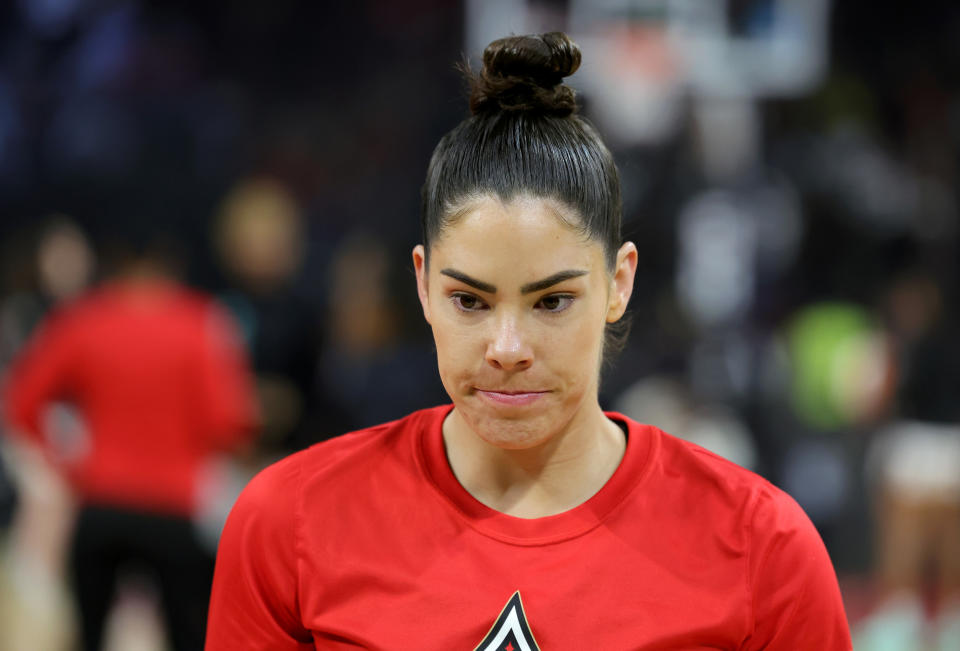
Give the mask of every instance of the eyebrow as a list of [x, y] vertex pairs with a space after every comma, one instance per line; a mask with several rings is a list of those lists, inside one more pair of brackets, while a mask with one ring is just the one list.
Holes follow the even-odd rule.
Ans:
[[475, 279], [464, 273], [450, 268], [443, 268], [440, 273], [455, 279], [474, 288], [487, 293], [496, 293], [497, 289], [494, 285]]
[[586, 275], [590, 272], [583, 270], [565, 270], [554, 274], [544, 279], [523, 285], [520, 290], [522, 294], [527, 294], [543, 290], [567, 280]]
[[[564, 270], [543, 279], [523, 285], [520, 289], [521, 294], [527, 294], [543, 290], [567, 280], [589, 274], [587, 270]], [[493, 294], [497, 292], [496, 286], [474, 278], [457, 270], [449, 268], [443, 268], [440, 273], [484, 292]]]

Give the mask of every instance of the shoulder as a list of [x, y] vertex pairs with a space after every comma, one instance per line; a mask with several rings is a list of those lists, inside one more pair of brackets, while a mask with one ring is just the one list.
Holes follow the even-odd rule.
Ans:
[[102, 288], [95, 288], [74, 298], [52, 305], [43, 320], [42, 325], [47, 328], [57, 328], [75, 324], [89, 318], [111, 304], [112, 300], [109, 292]]
[[212, 320], [221, 320], [229, 318], [227, 308], [219, 303], [214, 296], [196, 289], [179, 285], [171, 285], [166, 296], [168, 303], [182, 315], [191, 314], [199, 319]]
[[165, 327], [174, 329], [191, 338], [198, 345], [212, 346], [213, 350], [223, 348], [233, 351], [240, 351], [245, 346], [234, 316], [229, 309], [212, 295], [200, 290], [172, 283], [158, 299], [163, 301], [162, 319]]
[[293, 547], [304, 527], [311, 531], [314, 524], [338, 513], [342, 514], [347, 503], [356, 507], [376, 500], [377, 486], [388, 485], [392, 488], [410, 480], [396, 480], [400, 473], [411, 476], [411, 465], [415, 465], [413, 438], [422, 420], [429, 419], [432, 409], [425, 412], [415, 412], [403, 419], [345, 434], [316, 444], [273, 463], [260, 471], [249, 481], [235, 502], [227, 521], [221, 543], [253, 550], [272, 546]]
[[652, 472], [677, 484], [676, 488], [714, 496], [727, 502], [729, 506], [738, 510], [753, 508], [759, 506], [776, 509], [780, 505], [789, 510], [798, 508], [791, 497], [762, 476], [694, 443], [679, 438], [650, 425], [646, 425], [625, 419], [629, 423], [631, 435], [635, 433], [651, 438]]
[[89, 325], [95, 323], [97, 315], [101, 310], [100, 305], [104, 300], [102, 290], [93, 290], [80, 296], [50, 306], [49, 311], [43, 315], [30, 335], [28, 344], [23, 351], [30, 351], [32, 355], [48, 353], [51, 347], [62, 349], [62, 345], [70, 346], [77, 341], [81, 334], [90, 329]]
[[644, 480], [646, 492], [658, 494], [662, 509], [674, 515], [686, 515], [692, 526], [710, 527], [716, 533], [727, 529], [731, 535], [746, 535], [746, 542], [769, 538], [779, 531], [802, 532], [804, 537], [818, 537], [806, 514], [792, 497], [763, 477], [724, 458], [698, 445], [678, 438], [650, 425], [645, 425], [623, 418], [628, 423], [631, 436], [643, 437], [649, 441], [649, 460]]
[[655, 494], [658, 511], [673, 523], [680, 519], [685, 536], [676, 542], [679, 546], [692, 539], [710, 547], [718, 544], [726, 557], [733, 556], [743, 559], [743, 574], [749, 597], [748, 611], [753, 624], [747, 649], [815, 648], [849, 650], [849, 634], [833, 566], [817, 530], [797, 502], [788, 494], [764, 478], [697, 445], [669, 435], [654, 427], [629, 422], [631, 435], [646, 436], [651, 440], [651, 467], [646, 478], [649, 494]]
[[819, 553], [823, 546], [819, 535], [809, 518], [793, 497], [763, 477], [695, 444], [658, 430], [661, 446], [661, 456], [664, 466], [670, 468], [686, 488], [681, 490], [689, 496], [694, 491], [703, 501], [731, 512], [746, 528], [751, 541], [751, 560], [761, 565], [774, 549], [783, 550], [785, 546], [797, 548], [801, 553], [815, 547]]
[[255, 499], [264, 494], [269, 495], [279, 493], [290, 495], [294, 492], [322, 490], [328, 495], [340, 491], [353, 492], [368, 481], [372, 472], [407, 472], [417, 463], [416, 448], [420, 435], [427, 429], [436, 425], [448, 408], [438, 407], [414, 412], [401, 419], [340, 435], [313, 445], [272, 464], [255, 476], [247, 488]]

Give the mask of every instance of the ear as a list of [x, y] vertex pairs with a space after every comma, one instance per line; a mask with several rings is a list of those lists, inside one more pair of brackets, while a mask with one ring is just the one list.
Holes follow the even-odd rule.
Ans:
[[638, 254], [636, 246], [631, 242], [626, 242], [618, 249], [616, 264], [611, 282], [611, 288], [606, 321], [612, 323], [620, 319], [623, 315], [626, 309], [633, 290], [634, 280], [638, 262]]
[[416, 245], [412, 252], [412, 257], [415, 271], [418, 295], [426, 321], [430, 324], [430, 311], [428, 297], [428, 293], [427, 270], [425, 250], [423, 245]]

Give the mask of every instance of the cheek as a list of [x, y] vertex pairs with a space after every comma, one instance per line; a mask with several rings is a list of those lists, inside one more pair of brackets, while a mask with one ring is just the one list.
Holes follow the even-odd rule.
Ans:
[[469, 329], [454, 327], [441, 315], [439, 318], [435, 318], [432, 328], [438, 363], [438, 367], [445, 384], [448, 378], [452, 378], [464, 373], [476, 365], [477, 354], [477, 344]]
[[583, 319], [576, 325], [549, 339], [550, 353], [545, 358], [558, 372], [567, 375], [570, 383], [581, 385], [590, 385], [598, 379], [601, 363], [605, 322], [599, 319]]
[[598, 320], [583, 318], [560, 327], [540, 326], [531, 335], [533, 346], [535, 362], [531, 369], [535, 374], [553, 378], [559, 385], [571, 392], [570, 399], [590, 390], [595, 384], [599, 376], [603, 329]]

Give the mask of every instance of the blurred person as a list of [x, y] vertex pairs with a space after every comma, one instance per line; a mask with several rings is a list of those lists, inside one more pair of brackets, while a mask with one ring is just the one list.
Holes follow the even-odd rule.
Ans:
[[485, 50], [483, 70], [472, 80], [471, 115], [443, 137], [432, 155], [422, 193], [423, 238], [412, 254], [421, 309], [433, 332], [440, 377], [453, 404], [420, 411], [398, 420], [329, 440], [271, 465], [250, 483], [230, 514], [218, 552], [206, 650], [349, 648], [390, 649], [689, 648], [850, 650], [849, 633], [833, 568], [815, 528], [792, 499], [763, 479], [691, 443], [600, 408], [597, 389], [603, 357], [613, 355], [620, 323], [631, 294], [638, 261], [636, 245], [621, 240], [620, 178], [612, 157], [593, 127], [577, 115], [573, 91], [562, 81], [580, 66], [580, 49], [561, 32], [496, 40]]
[[960, 377], [960, 351], [955, 341], [955, 330], [941, 284], [930, 270], [917, 267], [896, 273], [884, 292], [884, 311], [896, 352], [900, 374], [894, 418], [876, 434], [869, 449], [867, 469], [874, 515], [874, 574], [878, 585], [876, 605], [868, 617], [856, 627], [857, 651], [883, 651], [927, 644], [931, 650], [947, 651], [960, 648], [960, 424], [960, 406], [955, 396]]
[[814, 522], [841, 574], [861, 572], [868, 563], [864, 551], [870, 543], [862, 478], [863, 453], [870, 436], [889, 416], [897, 373], [886, 332], [874, 311], [855, 300], [819, 300], [801, 305], [785, 318], [763, 362], [764, 392], [760, 426], [772, 441], [771, 470], [775, 482], [795, 498]]
[[[62, 302], [74, 299], [90, 286], [96, 272], [96, 255], [87, 235], [70, 216], [55, 213], [45, 219], [37, 234], [35, 243], [29, 238], [11, 238], [4, 257], [6, 262], [22, 268], [4, 270], [8, 276], [18, 276], [22, 278], [10, 292], [0, 305], [0, 365], [6, 366], [23, 345], [35, 327], [50, 308]], [[15, 246], [22, 248], [18, 252], [9, 249]]]
[[346, 238], [337, 250], [330, 266], [329, 281], [328, 338], [322, 358], [322, 371], [328, 400], [336, 404], [339, 419], [340, 432], [395, 419], [425, 404], [437, 404], [443, 401], [444, 394], [429, 356], [423, 354], [421, 347], [412, 344], [405, 330], [406, 316], [397, 297], [402, 295], [391, 272], [393, 260], [384, 242], [376, 236], [357, 233]]
[[[209, 297], [185, 288], [173, 277], [171, 261], [147, 221], [130, 219], [118, 237], [114, 274], [100, 286], [47, 316], [11, 367], [4, 392], [5, 415], [11, 428], [22, 434], [22, 440], [38, 444], [71, 484], [78, 508], [69, 543], [70, 578], [79, 614], [83, 650], [96, 651], [102, 648], [105, 622], [115, 599], [118, 581], [132, 572], [146, 576], [158, 586], [171, 646], [178, 651], [201, 648], [213, 565], [212, 553], [200, 544], [193, 521], [203, 493], [205, 464], [216, 454], [243, 450], [254, 432], [256, 412], [248, 365], [231, 320]], [[70, 402], [81, 416], [67, 440], [51, 440], [46, 408], [58, 400]]]
[[[0, 531], [9, 523], [9, 533], [0, 550], [0, 647], [11, 650], [43, 648], [51, 651], [68, 648], [74, 620], [64, 575], [64, 556], [72, 519], [73, 507], [69, 488], [49, 462], [41, 454], [3, 436], [0, 440]], [[92, 282], [96, 269], [96, 256], [86, 232], [69, 215], [53, 214], [44, 219], [35, 231], [24, 231], [21, 238], [10, 238], [5, 249], [5, 285], [9, 292], [0, 305], [0, 374], [4, 374], [9, 364], [47, 313], [77, 298]], [[77, 421], [69, 405], [60, 403], [50, 406], [46, 423], [52, 439], [67, 440]]]
[[320, 406], [325, 398], [317, 382], [322, 336], [321, 318], [316, 307], [295, 291], [294, 282], [304, 257], [305, 231], [300, 206], [286, 186], [271, 178], [254, 176], [240, 180], [223, 200], [215, 226], [216, 246], [232, 286], [220, 296], [239, 323], [253, 365], [262, 420], [262, 433], [258, 443], [259, 455], [270, 459], [306, 446], [331, 430], [324, 425], [330, 417]]

